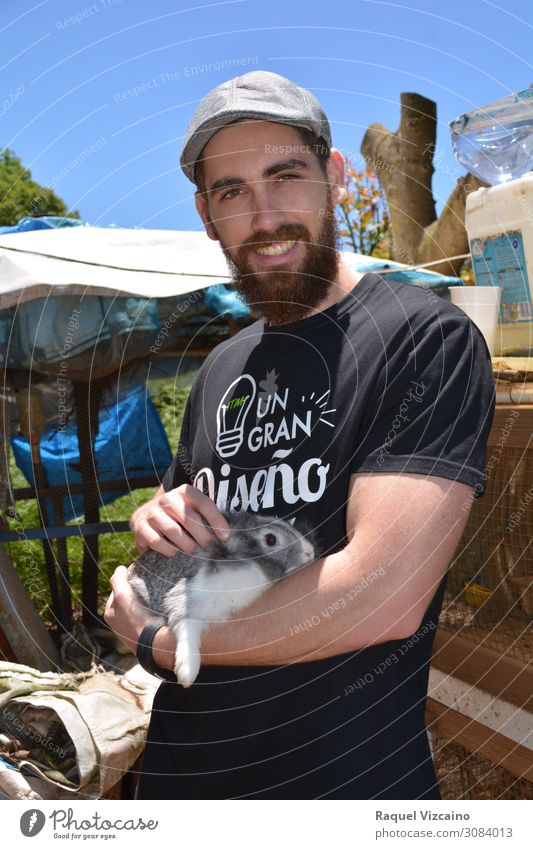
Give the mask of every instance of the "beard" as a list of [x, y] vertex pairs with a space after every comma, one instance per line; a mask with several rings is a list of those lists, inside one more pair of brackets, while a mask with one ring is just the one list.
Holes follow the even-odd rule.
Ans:
[[[319, 233], [314, 241], [309, 230], [302, 223], [283, 224], [273, 232], [259, 231], [240, 245], [234, 258], [230, 256], [227, 247], [219, 240], [231, 274], [233, 286], [253, 310], [263, 316], [269, 324], [276, 325], [297, 321], [316, 309], [328, 296], [337, 278], [340, 265], [340, 255], [338, 249], [338, 227], [330, 192], [328, 188], [326, 213]], [[300, 268], [290, 271], [290, 265], [279, 265], [274, 269], [256, 273], [251, 267], [248, 256], [259, 246], [296, 239], [305, 245], [305, 255]]]

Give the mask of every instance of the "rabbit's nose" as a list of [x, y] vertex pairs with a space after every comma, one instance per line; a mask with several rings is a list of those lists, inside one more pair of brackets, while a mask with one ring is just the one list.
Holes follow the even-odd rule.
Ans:
[[314, 559], [314, 549], [313, 547], [310, 543], [306, 542], [303, 544], [303, 548], [304, 556], [310, 560], [310, 561]]

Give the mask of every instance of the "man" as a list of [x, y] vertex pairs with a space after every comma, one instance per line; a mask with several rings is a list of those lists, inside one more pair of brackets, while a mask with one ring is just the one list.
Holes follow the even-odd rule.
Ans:
[[[177, 548], [198, 556], [211, 537], [202, 516], [222, 539], [229, 529], [218, 509], [226, 507], [271, 513], [312, 529], [317, 561], [287, 577], [226, 623], [212, 624], [203, 636], [201, 674], [188, 690], [169, 680], [156, 693], [137, 798], [439, 799], [424, 720], [430, 654], [449, 566], [465, 525], [472, 501], [483, 493], [485, 446], [494, 411], [494, 388], [489, 354], [481, 333], [459, 309], [425, 291], [372, 274], [356, 274], [338, 252], [334, 208], [345, 197], [343, 159], [333, 147], [327, 116], [314, 96], [276, 73], [256, 71], [221, 84], [200, 103], [188, 129], [181, 157], [182, 170], [196, 184], [195, 203], [210, 238], [220, 241], [238, 289], [262, 317], [214, 349], [197, 374], [185, 412], [178, 451], [157, 495], [133, 515], [131, 524], [138, 547], [171, 555]], [[174, 640], [167, 627], [152, 633], [129, 591], [124, 566], [115, 571], [105, 620], [136, 650], [140, 636], [142, 665], [172, 679]]]

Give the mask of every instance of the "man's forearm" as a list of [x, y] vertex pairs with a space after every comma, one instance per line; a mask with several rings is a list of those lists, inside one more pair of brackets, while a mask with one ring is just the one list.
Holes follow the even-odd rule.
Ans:
[[[276, 583], [258, 599], [226, 622], [213, 624], [202, 635], [202, 665], [268, 665], [315, 660], [344, 653], [395, 638], [402, 624], [398, 617], [403, 616], [393, 594], [385, 591], [386, 571], [382, 566], [363, 565], [363, 559], [352, 545], [341, 551], [323, 558]], [[167, 668], [173, 668], [175, 639], [167, 627], [156, 634], [153, 647], [156, 663]]]

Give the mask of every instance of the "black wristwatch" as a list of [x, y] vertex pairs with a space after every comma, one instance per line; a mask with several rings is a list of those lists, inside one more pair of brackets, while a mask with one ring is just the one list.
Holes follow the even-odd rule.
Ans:
[[143, 629], [141, 633], [137, 644], [136, 655], [139, 662], [142, 668], [159, 679], [176, 683], [177, 681], [175, 674], [169, 670], [161, 667], [155, 663], [152, 650], [153, 639], [162, 626], [161, 624], [148, 623]]

